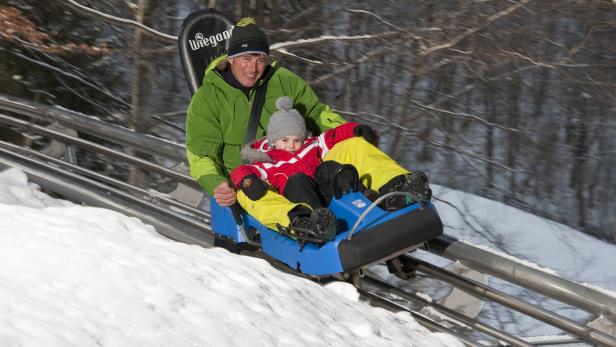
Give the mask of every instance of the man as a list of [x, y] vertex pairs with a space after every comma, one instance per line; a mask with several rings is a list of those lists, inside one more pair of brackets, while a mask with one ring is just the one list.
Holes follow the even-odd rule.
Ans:
[[[294, 106], [305, 118], [308, 130], [316, 134], [343, 124], [345, 120], [320, 101], [313, 91], [299, 76], [269, 60], [269, 43], [266, 36], [256, 25], [252, 18], [244, 18], [237, 23], [230, 38], [228, 54], [215, 60], [205, 73], [202, 85], [193, 96], [187, 112], [186, 131], [186, 145], [191, 174], [210, 195], [222, 206], [230, 206], [238, 200], [245, 209], [265, 226], [275, 229], [278, 225], [289, 226], [300, 217], [304, 217], [311, 212], [304, 205], [295, 204], [273, 191], [269, 191], [258, 202], [250, 200], [242, 191], [236, 193], [229, 183], [229, 173], [240, 164], [240, 151], [244, 141], [252, 104], [258, 87], [267, 82], [267, 91], [261, 116], [256, 132], [256, 139], [264, 137], [270, 117], [276, 110], [275, 103], [279, 96], [288, 95], [294, 102]], [[345, 157], [338, 161], [352, 164], [356, 158], [345, 149], [354, 147], [348, 144], [338, 150]], [[375, 139], [376, 134], [369, 128], [359, 136]], [[382, 182], [372, 189], [383, 187], [386, 182]], [[370, 144], [363, 140], [361, 146]], [[424, 185], [427, 190], [427, 178]]]
[[[269, 119], [276, 109], [275, 102], [279, 96], [288, 95], [295, 101], [295, 105], [306, 118], [307, 128], [315, 134], [345, 123], [345, 120], [320, 101], [312, 90], [301, 78], [290, 71], [273, 63], [269, 63], [269, 44], [266, 36], [249, 17], [239, 21], [233, 30], [229, 45], [228, 55], [213, 62], [204, 77], [202, 85], [194, 95], [189, 106], [186, 127], [186, 144], [191, 174], [209, 194], [213, 196], [220, 205], [229, 206], [236, 202], [237, 196], [228, 179], [230, 172], [241, 163], [239, 153], [243, 144], [255, 90], [260, 85], [267, 83], [267, 91], [259, 125], [256, 132], [256, 138], [261, 138], [265, 133]], [[274, 205], [282, 208], [270, 217], [277, 222], [272, 224], [267, 219], [264, 224], [271, 226], [277, 223], [287, 226], [294, 215], [287, 215], [298, 204], [292, 204], [287, 200], [273, 197]]]

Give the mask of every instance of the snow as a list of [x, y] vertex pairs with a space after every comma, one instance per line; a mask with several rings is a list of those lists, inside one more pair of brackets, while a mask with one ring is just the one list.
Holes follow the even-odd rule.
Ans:
[[171, 241], [157, 234], [153, 228], [137, 219], [108, 210], [78, 205], [49, 197], [28, 181], [24, 173], [14, 168], [0, 172], [0, 346], [241, 346], [463, 346], [450, 335], [430, 332], [421, 326], [407, 313], [392, 313], [359, 301], [357, 293], [350, 284], [336, 282], [324, 287], [310, 281], [275, 270], [264, 260], [234, 255], [220, 248], [207, 249]]
[[428, 302], [433, 302], [432, 297], [429, 295], [425, 293], [419, 292], [414, 293], [419, 297], [427, 301]]

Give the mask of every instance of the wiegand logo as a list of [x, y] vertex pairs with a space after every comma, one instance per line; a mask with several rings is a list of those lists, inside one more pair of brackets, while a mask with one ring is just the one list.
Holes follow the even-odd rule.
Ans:
[[194, 40], [188, 39], [191, 50], [195, 51], [208, 46], [212, 47], [216, 47], [220, 43], [230, 38], [233, 27], [229, 30], [226, 30], [222, 32], [214, 34], [208, 37], [204, 36], [203, 33], [199, 32], [195, 34]]

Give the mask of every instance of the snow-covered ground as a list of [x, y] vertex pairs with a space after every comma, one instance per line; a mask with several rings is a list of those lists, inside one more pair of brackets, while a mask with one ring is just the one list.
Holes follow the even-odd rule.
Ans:
[[82, 206], [51, 198], [29, 184], [24, 173], [15, 168], [0, 173], [0, 346], [242, 346], [463, 346], [450, 335], [430, 332], [421, 326], [407, 313], [395, 314], [360, 302], [352, 286], [340, 282], [327, 287], [276, 270], [263, 260], [234, 255], [222, 249], [205, 249], [168, 240], [137, 219], [108, 210]]
[[[170, 241], [136, 219], [109, 210], [81, 206], [49, 197], [27, 182], [26, 174], [13, 168], [0, 173], [0, 346], [231, 346], [240, 345], [263, 346], [289, 345], [380, 346], [462, 346], [449, 335], [428, 332], [407, 313], [394, 314], [359, 302], [354, 290], [349, 284], [335, 283], [325, 287], [276, 270], [263, 260], [233, 255], [222, 249], [206, 249]], [[612, 291], [616, 291], [616, 246], [602, 242], [579, 232], [496, 202], [435, 186], [435, 196], [444, 201], [437, 204], [448, 234], [477, 245], [513, 255], [554, 271], [565, 277]], [[487, 304], [480, 315], [482, 320], [511, 332], [528, 336], [553, 334], [559, 331], [547, 329], [530, 318], [511, 313], [496, 304]], [[558, 303], [529, 295], [518, 287], [491, 279], [500, 289], [541, 304], [571, 318], [583, 320], [585, 316]]]

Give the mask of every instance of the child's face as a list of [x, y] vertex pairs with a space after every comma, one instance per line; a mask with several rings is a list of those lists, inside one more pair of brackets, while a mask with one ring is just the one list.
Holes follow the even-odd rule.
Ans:
[[285, 137], [280, 139], [274, 142], [274, 148], [281, 150], [283, 150], [289, 152], [294, 152], [302, 146], [303, 140], [302, 138], [295, 136], [287, 136]]

